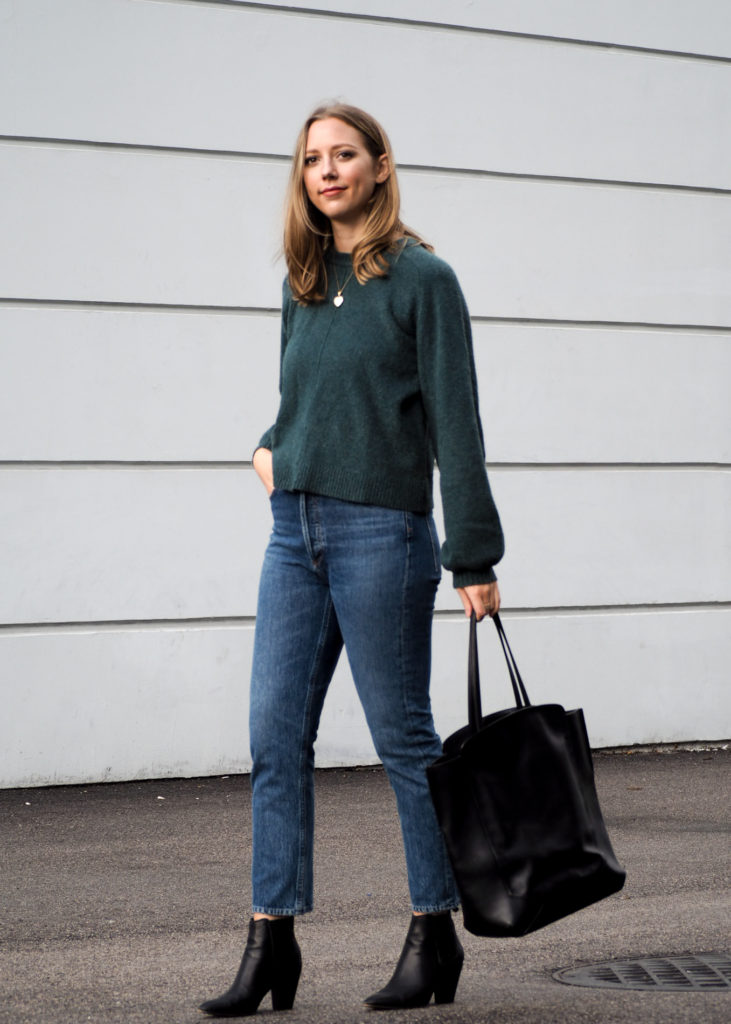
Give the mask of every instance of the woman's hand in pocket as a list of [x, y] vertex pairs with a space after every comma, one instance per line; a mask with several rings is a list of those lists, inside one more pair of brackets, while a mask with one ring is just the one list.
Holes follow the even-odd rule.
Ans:
[[270, 497], [274, 489], [273, 475], [272, 452], [266, 448], [260, 447], [254, 452], [253, 459], [253, 466], [257, 474], [264, 485]]

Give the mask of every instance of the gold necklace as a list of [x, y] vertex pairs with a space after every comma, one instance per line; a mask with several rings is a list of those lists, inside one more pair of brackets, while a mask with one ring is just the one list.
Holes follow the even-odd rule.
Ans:
[[333, 300], [333, 305], [338, 308], [343, 304], [344, 300], [342, 293], [352, 277], [354, 273], [354, 269], [352, 269], [341, 288], [335, 263], [333, 263], [333, 269], [335, 274], [337, 287], [337, 293]]

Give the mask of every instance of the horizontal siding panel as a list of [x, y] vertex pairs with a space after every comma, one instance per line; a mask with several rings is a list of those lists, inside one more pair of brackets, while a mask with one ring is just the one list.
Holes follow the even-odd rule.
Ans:
[[473, 315], [682, 324], [731, 325], [731, 297], [727, 285], [731, 270], [731, 204], [722, 196], [667, 193], [644, 190], [622, 190], [597, 186], [476, 180], [452, 175], [414, 175], [405, 181], [405, 218], [437, 244], [439, 252], [457, 269]]
[[731, 462], [731, 404], [727, 398], [731, 373], [731, 335], [724, 334], [602, 329], [532, 325], [478, 323], [473, 330], [489, 461], [576, 463], [610, 462], [633, 463]]
[[0, 560], [14, 586], [0, 591], [0, 622], [96, 621], [254, 614], [258, 572], [270, 527], [264, 492], [252, 470], [138, 469], [7, 469], [0, 473]]
[[[596, 470], [588, 469], [542, 469], [492, 470], [491, 481], [506, 535], [506, 555], [497, 568], [506, 607], [523, 608], [728, 601], [731, 596], [731, 471], [697, 470]], [[448, 575], [440, 591], [441, 607], [454, 606], [448, 598], [451, 581]]]
[[7, 712], [0, 718], [0, 738], [3, 748], [0, 787], [220, 774], [249, 769], [248, 728], [248, 695], [253, 628], [211, 628], [201, 629], [58, 632], [17, 636], [0, 634], [0, 681]]
[[[129, 3], [119, 0], [76, 0], [71, 4], [38, 0], [17, 6], [12, 20], [5, 22], [0, 53], [0, 133], [7, 134], [264, 153], [289, 154], [303, 117], [320, 98], [338, 94], [371, 110], [386, 121], [400, 162], [562, 176], [731, 188], [731, 133], [721, 130], [731, 103], [731, 75], [724, 64], [557, 43], [339, 18], [326, 19], [233, 5]], [[317, 53], [317, 60], [306, 60], [307, 86], [296, 93], [282, 85], [282, 68], [303, 68], [305, 55]], [[353, 53], [379, 54], [378, 61], [353, 61]], [[267, 103], [250, 102], [252, 96], [266, 95]]]
[[[286, 167], [264, 161], [7, 144], [0, 145], [0, 215], [7, 239], [0, 255], [0, 296], [200, 305], [279, 306], [281, 291], [281, 266], [275, 264]], [[723, 196], [573, 184], [483, 179], [453, 174], [404, 172], [404, 216], [429, 238], [458, 271], [474, 316], [731, 325], [731, 205]]]
[[[707, 610], [602, 614], [501, 616], [532, 703], [557, 703], [569, 708], [584, 708], [591, 743], [594, 748], [630, 744], [725, 739], [731, 736], [731, 708], [728, 701], [728, 666], [731, 656], [731, 608]], [[435, 718], [442, 737], [466, 723], [466, 622], [447, 620], [436, 623], [433, 686]], [[506, 667], [492, 625], [486, 622], [478, 628], [482, 694], [485, 713], [512, 705], [513, 699]], [[703, 700], [689, 699], [689, 679]]]
[[281, 301], [281, 272], [273, 263], [278, 248], [286, 168], [263, 161], [234, 161], [223, 158], [0, 144], [0, 214], [8, 242], [0, 252], [0, 296], [204, 305], [279, 306]]
[[378, 0], [273, 0], [266, 5], [305, 11], [312, 9], [375, 17], [398, 18], [486, 30], [536, 34], [609, 44], [652, 48], [731, 57], [731, 12], [724, 0], [677, 0], [658, 18], [657, 0], [613, 0], [612, 4], [588, 3], [584, 0], [564, 0], [560, 3], [547, 3], [543, 0], [478, 0]]
[[[32, 632], [22, 635], [0, 634], [0, 689], [5, 713], [0, 718], [0, 745], [3, 751], [0, 787], [219, 774], [249, 770], [248, 698], [253, 626], [211, 627], [191, 629], [136, 629]], [[726, 738], [731, 732], [731, 720], [718, 710], [726, 706], [727, 668], [731, 655], [731, 611], [717, 611], [503, 618], [534, 703], [561, 702], [567, 707], [584, 706], [593, 746]], [[317, 764], [323, 766], [375, 763], [376, 758], [344, 657], [326, 701], [317, 747]], [[459, 620], [436, 620], [434, 632], [433, 705], [437, 726], [443, 736], [465, 723], [466, 623]], [[509, 686], [492, 629], [487, 623], [479, 629], [485, 707], [508, 706]], [[705, 699], [688, 701], [688, 682], [691, 677]]]
[[0, 460], [118, 461], [239, 461], [249, 459], [263, 430], [274, 420], [278, 404], [279, 314], [257, 315], [64, 308], [0, 307]]
[[[252, 469], [6, 469], [0, 472], [0, 564], [10, 585], [0, 590], [0, 623], [108, 621], [240, 616], [254, 616], [259, 568], [270, 525], [267, 501]], [[729, 601], [731, 473], [708, 470], [657, 471], [587, 470], [494, 470], [492, 481], [508, 539], [508, 550], [499, 572], [506, 607], [534, 608], [569, 606]], [[448, 574], [440, 590], [439, 607], [453, 609], [459, 605]]]
[[[248, 459], [263, 430], [274, 418], [278, 402], [279, 316], [216, 313], [0, 306], [0, 460], [127, 461], [223, 461]], [[556, 327], [482, 322], [474, 326], [475, 349], [490, 462], [609, 462], [636, 463], [731, 462], [731, 407], [727, 395], [731, 371], [731, 337], [721, 334]]]

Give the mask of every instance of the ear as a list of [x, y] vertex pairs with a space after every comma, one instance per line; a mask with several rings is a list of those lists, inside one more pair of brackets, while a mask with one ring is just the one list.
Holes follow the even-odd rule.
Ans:
[[378, 184], [385, 182], [388, 178], [390, 176], [391, 170], [387, 154], [383, 153], [376, 161], [376, 172], [375, 179]]

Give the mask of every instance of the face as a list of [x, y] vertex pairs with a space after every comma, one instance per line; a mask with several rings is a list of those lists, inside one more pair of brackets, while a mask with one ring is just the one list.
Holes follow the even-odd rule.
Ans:
[[306, 143], [304, 171], [304, 184], [310, 202], [337, 226], [356, 228], [365, 222], [367, 205], [377, 184], [387, 180], [389, 173], [388, 161], [385, 154], [375, 160], [371, 155], [360, 132], [336, 117], [313, 122], [309, 130]]

